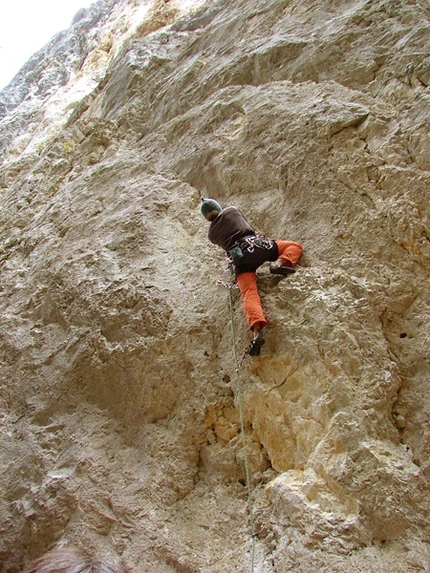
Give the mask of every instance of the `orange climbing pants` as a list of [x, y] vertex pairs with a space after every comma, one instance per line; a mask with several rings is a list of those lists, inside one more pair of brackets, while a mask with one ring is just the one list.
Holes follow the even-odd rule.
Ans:
[[[236, 279], [241, 293], [244, 312], [250, 329], [252, 329], [257, 325], [261, 330], [268, 324], [262, 309], [261, 302], [257, 287], [256, 276], [255, 272], [246, 272], [238, 275]], [[298, 243], [289, 241], [275, 240], [278, 247], [278, 259], [282, 259], [283, 265], [292, 267], [298, 261], [303, 251], [303, 247]]]

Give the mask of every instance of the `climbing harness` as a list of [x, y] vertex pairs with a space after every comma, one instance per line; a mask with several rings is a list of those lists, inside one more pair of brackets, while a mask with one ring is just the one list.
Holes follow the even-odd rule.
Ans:
[[247, 490], [248, 508], [250, 524], [251, 550], [251, 573], [254, 573], [255, 549], [255, 540], [259, 532], [255, 532], [254, 524], [252, 498], [251, 490], [250, 474], [247, 453], [244, 421], [240, 375], [239, 370], [249, 350], [245, 349], [240, 360], [238, 359], [237, 346], [234, 325], [233, 302], [232, 291], [237, 285], [235, 280], [230, 283], [218, 280], [216, 284], [228, 288], [229, 294], [229, 308], [231, 329], [234, 357], [236, 377], [237, 393], [239, 411], [241, 434], [242, 439], [244, 460]]
[[228, 251], [228, 259], [230, 264], [240, 265], [247, 253], [251, 254], [254, 253], [255, 249], [270, 250], [274, 248], [274, 241], [270, 240], [264, 235], [250, 235], [252, 236], [247, 236], [235, 242]]

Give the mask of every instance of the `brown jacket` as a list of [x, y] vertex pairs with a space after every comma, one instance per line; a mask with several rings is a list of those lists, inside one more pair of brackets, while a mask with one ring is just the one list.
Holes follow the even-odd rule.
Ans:
[[215, 220], [211, 222], [208, 233], [208, 237], [211, 242], [221, 247], [228, 252], [236, 241], [246, 236], [252, 235], [256, 234], [240, 210], [233, 205], [222, 210]]

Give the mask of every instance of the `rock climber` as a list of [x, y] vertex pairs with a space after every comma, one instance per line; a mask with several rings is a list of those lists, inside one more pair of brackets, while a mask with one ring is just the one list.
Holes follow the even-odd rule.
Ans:
[[241, 211], [232, 205], [223, 209], [216, 200], [201, 197], [201, 213], [210, 224], [208, 237], [211, 242], [221, 247], [226, 251], [228, 259], [234, 270], [237, 284], [241, 293], [244, 312], [249, 326], [254, 336], [248, 351], [251, 356], [258, 356], [265, 341], [263, 330], [267, 324], [262, 308], [259, 294], [257, 288], [256, 271], [265, 261], [271, 261], [270, 268], [270, 273], [286, 276], [295, 272], [294, 266], [303, 252], [303, 247], [299, 243], [285, 240], [272, 240], [262, 235], [258, 235], [250, 225]]

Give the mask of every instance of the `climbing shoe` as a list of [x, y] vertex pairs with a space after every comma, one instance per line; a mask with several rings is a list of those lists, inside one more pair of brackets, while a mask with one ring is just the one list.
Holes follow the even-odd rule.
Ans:
[[287, 276], [296, 272], [294, 268], [286, 266], [279, 266], [272, 264], [269, 265], [270, 273], [274, 274], [278, 274], [283, 276]]
[[263, 331], [259, 331], [257, 337], [252, 340], [249, 347], [249, 355], [252, 356], [259, 356], [260, 354], [261, 349], [265, 342]]

